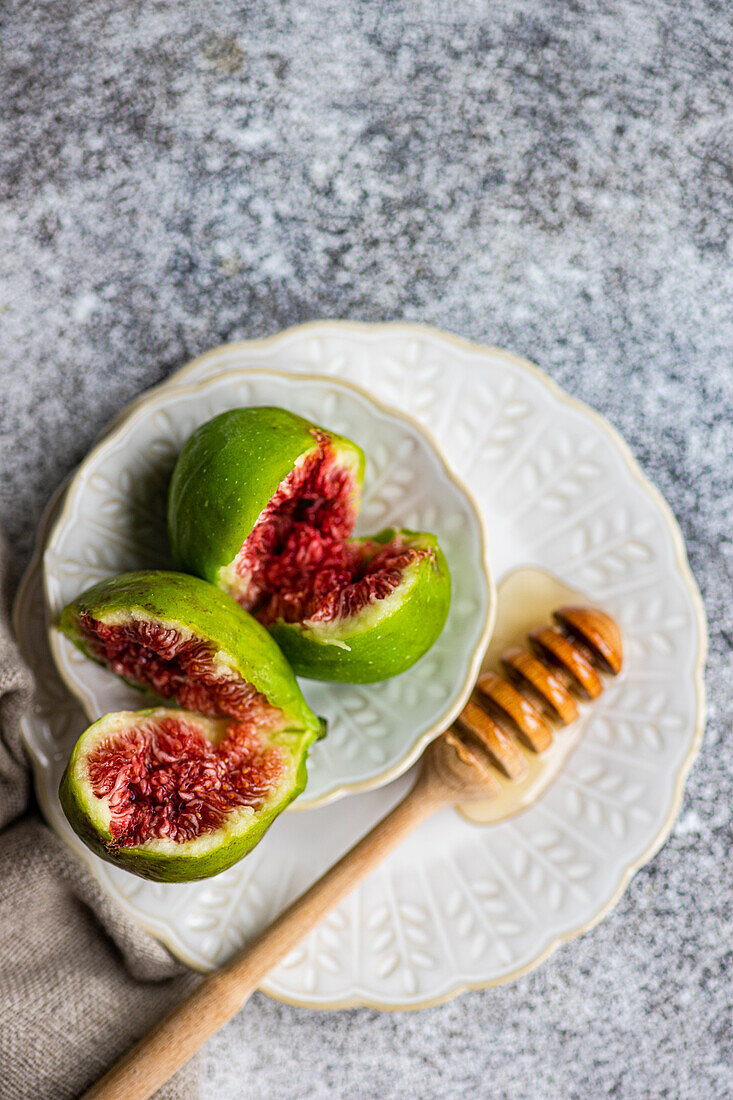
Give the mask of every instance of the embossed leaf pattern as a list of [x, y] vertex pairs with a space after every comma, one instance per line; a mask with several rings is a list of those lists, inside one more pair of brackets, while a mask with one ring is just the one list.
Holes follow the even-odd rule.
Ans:
[[259, 850], [247, 864], [234, 867], [213, 879], [205, 881], [197, 891], [194, 905], [188, 907], [180, 919], [186, 928], [199, 938], [201, 950], [211, 967], [217, 966], [252, 938], [255, 930], [265, 927], [277, 914], [279, 900], [272, 890], [266, 891], [258, 873], [258, 866], [263, 857]]
[[345, 912], [346, 907], [342, 906], [330, 914], [325, 919], [312, 934], [283, 960], [278, 968], [278, 972], [287, 971], [287, 982], [297, 985], [305, 992], [312, 994], [317, 990], [320, 972], [331, 977], [340, 975], [344, 969], [344, 964], [353, 930]]
[[545, 928], [575, 901], [586, 901], [589, 895], [584, 881], [593, 874], [595, 867], [587, 851], [579, 844], [577, 836], [567, 829], [537, 828], [536, 822], [532, 831], [522, 825], [505, 824], [502, 828], [503, 838], [508, 850], [507, 861], [509, 874], [517, 892], [540, 925]]
[[[329, 738], [325, 747], [329, 753], [333, 750], [336, 755], [332, 760], [332, 768], [337, 771], [340, 759], [352, 760], [361, 752], [366, 752], [374, 763], [383, 764], [388, 756], [388, 748], [383, 743], [390, 730], [390, 713], [379, 707], [372, 691], [365, 687], [354, 686], [348, 689], [332, 686], [329, 688], [320, 688], [311, 693], [317, 706], [321, 699], [328, 707], [330, 717]], [[358, 739], [354, 735], [355, 730], [358, 734]]]
[[627, 679], [609, 687], [608, 692], [599, 700], [589, 732], [591, 743], [610, 747], [625, 758], [632, 767], [644, 759], [655, 759], [662, 752], [671, 750], [680, 737], [684, 723], [683, 716], [676, 711], [676, 704], [672, 694], [666, 687], [649, 683], [642, 686]]
[[46, 626], [46, 611], [40, 582], [28, 588], [25, 612], [21, 619], [23, 628], [18, 638], [23, 658], [35, 673], [32, 713], [24, 718], [27, 736], [31, 736], [58, 768], [64, 769], [72, 745], [86, 724], [80, 705], [63, 684], [53, 664], [49, 648]]
[[457, 864], [446, 869], [446, 878], [452, 887], [447, 897], [446, 912], [452, 937], [467, 944], [470, 959], [474, 961], [494, 954], [502, 966], [509, 966], [517, 955], [512, 939], [525, 932], [525, 926], [510, 898], [495, 879], [482, 877], [468, 877]]
[[570, 821], [582, 828], [590, 826], [597, 832], [607, 830], [617, 839], [622, 839], [631, 831], [632, 819], [647, 821], [651, 819], [651, 814], [645, 805], [647, 793], [648, 779], [628, 779], [623, 773], [615, 771], [600, 762], [592, 762], [574, 769], [571, 776], [569, 767], [558, 779], [558, 785], [564, 793], [564, 808]]
[[[395, 402], [437, 432], [454, 469], [464, 477], [488, 515], [494, 560], [543, 564], [609, 606], [622, 625], [629, 669], [603, 693], [567, 770], [536, 805], [515, 820], [482, 830], [449, 813], [442, 815], [438, 834], [423, 827], [266, 980], [268, 991], [308, 1004], [338, 1001], [413, 1004], [447, 994], [468, 983], [487, 982], [534, 961], [554, 938], [567, 934], [605, 906], [631, 859], [650, 844], [668, 810], [668, 792], [694, 731], [695, 690], [692, 678], [698, 631], [690, 593], [671, 571], [675, 547], [654, 501], [640, 489], [621, 455], [592, 420], [573, 420], [558, 399], [515, 363], [489, 352], [458, 348], [432, 333], [402, 337], [399, 330], [332, 331], [327, 328], [291, 333], [251, 354], [229, 348], [205, 364], [206, 371], [263, 366], [349, 378], [387, 402]], [[204, 968], [254, 933], [287, 901], [286, 870], [294, 857], [315, 876], [317, 844], [297, 844], [298, 829], [272, 830], [258, 851], [268, 856], [257, 864], [251, 857], [216, 880], [174, 888], [142, 881], [96, 861], [95, 872], [107, 891], [132, 915], [165, 932], [175, 951]], [[37, 764], [38, 791], [55, 826], [64, 830], [56, 789], [74, 733], [74, 703], [64, 704], [63, 690], [48, 677], [37, 710], [28, 717], [26, 736]], [[326, 741], [342, 752], [381, 744], [399, 688], [387, 683], [380, 697], [367, 692], [344, 705], [355, 739], [336, 721]], [[40, 612], [42, 600], [39, 577], [27, 593], [18, 628], [25, 655], [39, 671], [50, 662]], [[74, 556], [53, 593], [98, 579], [120, 567], [114, 557], [96, 551]], [[359, 796], [328, 807], [328, 827], [350, 843], [359, 835], [353, 808]], [[453, 607], [462, 630], [476, 613], [469, 596], [457, 591]], [[443, 659], [436, 650], [425, 659], [431, 686], [438, 681]], [[446, 528], [460, 552], [462, 525], [458, 516], [445, 516]], [[459, 405], [465, 411], [459, 432], [446, 436], [445, 428]], [[388, 793], [372, 792], [374, 818], [388, 808]], [[170, 426], [158, 422], [150, 438], [167, 438]], [[374, 477], [390, 459], [380, 452]], [[447, 397], [445, 378], [451, 378], [455, 392]], [[415, 495], [413, 509], [431, 504]]]
[[633, 595], [628, 598], [624, 607], [624, 630], [628, 658], [635, 661], [658, 655], [665, 659], [673, 654], [676, 647], [688, 637], [691, 625], [691, 618], [688, 610], [674, 604], [670, 596], [657, 588], [647, 588], [643, 596]]
[[408, 901], [397, 901], [394, 884], [385, 875], [386, 895], [385, 900], [372, 910], [366, 921], [367, 948], [375, 957], [374, 973], [383, 981], [397, 975], [405, 993], [410, 996], [416, 994], [420, 985], [420, 972], [433, 970], [436, 966], [436, 959], [430, 948], [432, 938], [431, 919], [428, 909]]
[[518, 482], [526, 495], [522, 505], [524, 511], [539, 509], [552, 514], [566, 515], [582, 501], [589, 499], [602, 475], [602, 468], [593, 457], [593, 447], [586, 438], [576, 447], [568, 433], [556, 433], [550, 443], [543, 444], [527, 461], [518, 477]]
[[443, 429], [440, 434], [456, 471], [470, 483], [479, 472], [492, 483], [503, 477], [502, 466], [528, 432], [530, 422], [535, 412], [532, 404], [519, 395], [516, 380], [505, 376], [493, 389], [486, 386], [472, 391], [470, 401], [457, 400], [448, 417], [443, 413]]
[[563, 568], [569, 576], [578, 577], [579, 587], [592, 587], [602, 595], [641, 571], [647, 573], [655, 555], [646, 539], [654, 524], [649, 520], [639, 522], [629, 507], [616, 508], [609, 516], [597, 515], [579, 523], [567, 535]]
[[369, 451], [365, 479], [365, 492], [359, 522], [359, 530], [366, 533], [373, 533], [385, 526], [407, 526], [405, 511], [416, 497], [422, 494], [422, 484], [417, 458], [417, 449], [414, 439], [407, 439], [400, 442], [392, 453], [384, 443], [379, 442]]
[[178, 451], [163, 439], [154, 441], [151, 452], [152, 461], [146, 462], [144, 470], [122, 470], [116, 477], [107, 477], [97, 472], [89, 482], [99, 497], [99, 507], [89, 519], [90, 526], [99, 527], [103, 538], [113, 531], [128, 564], [127, 569], [139, 566], [170, 568], [170, 557], [165, 534], [167, 489]]

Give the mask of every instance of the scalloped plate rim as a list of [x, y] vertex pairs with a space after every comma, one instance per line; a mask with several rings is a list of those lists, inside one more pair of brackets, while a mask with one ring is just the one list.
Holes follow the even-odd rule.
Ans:
[[[358, 987], [355, 996], [332, 1000], [290, 996], [264, 982], [261, 988], [268, 995], [287, 1004], [318, 1009], [336, 1009], [362, 1006], [387, 1011], [411, 1011], [444, 1003], [462, 992], [487, 988], [514, 980], [534, 969], [560, 946], [594, 927], [615, 906], [634, 873], [654, 856], [669, 834], [679, 809], [686, 779], [703, 739], [705, 715], [704, 665], [707, 646], [707, 631], [703, 604], [688, 562], [681, 532], [670, 507], [657, 489], [644, 475], [626, 443], [614, 427], [599, 413], [564, 392], [534, 364], [522, 357], [499, 348], [474, 343], [427, 325], [393, 322], [377, 325], [354, 322], [317, 321], [292, 327], [259, 340], [241, 341], [215, 348], [194, 359], [162, 385], [176, 384], [204, 361], [236, 348], [251, 349], [274, 343], [287, 336], [306, 330], [328, 334], [328, 330], [350, 330], [364, 334], [389, 329], [416, 336], [431, 335], [453, 344], [462, 351], [483, 352], [504, 359], [528, 371], [563, 403], [574, 408], [597, 425], [614, 443], [635, 481], [657, 507], [672, 542], [675, 570], [691, 598], [697, 629], [697, 645], [691, 672], [695, 695], [695, 723], [686, 753], [672, 777], [672, 792], [667, 815], [649, 844], [626, 864], [607, 900], [589, 919], [574, 926], [554, 938], [530, 961], [495, 978], [469, 982], [462, 981], [433, 997], [387, 1002], [371, 997]], [[17, 634], [23, 596], [40, 557], [40, 542], [19, 588], [14, 610]], [[150, 924], [136, 915], [138, 922], [149, 928]], [[160, 936], [159, 929], [150, 929]]]

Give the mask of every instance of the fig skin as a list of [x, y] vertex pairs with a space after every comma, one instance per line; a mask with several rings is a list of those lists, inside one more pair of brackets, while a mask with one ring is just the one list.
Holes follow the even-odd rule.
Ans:
[[122, 574], [91, 587], [63, 609], [58, 626], [83, 653], [96, 660], [78, 621], [85, 612], [101, 622], [120, 622], [137, 615], [193, 634], [210, 643], [216, 653], [223, 654], [242, 679], [250, 683], [274, 705], [281, 709], [291, 724], [301, 727], [314, 740], [324, 735], [323, 723], [309, 708], [289, 664], [268, 631], [228, 595], [198, 577], [167, 571], [149, 570]]
[[192, 850], [195, 842], [181, 842], [173, 852], [157, 851], [143, 845], [128, 847], [115, 845], [109, 828], [104, 825], [99, 810], [101, 800], [97, 799], [85, 774], [85, 761], [91, 748], [109, 734], [134, 726], [148, 719], [179, 717], [205, 731], [228, 725], [229, 720], [203, 718], [185, 711], [162, 708], [152, 708], [134, 712], [122, 712], [106, 715], [87, 729], [78, 739], [61, 780], [59, 792], [62, 808], [73, 830], [92, 852], [107, 862], [145, 879], [163, 882], [184, 882], [200, 880], [223, 872], [247, 855], [259, 842], [274, 820], [304, 789], [307, 781], [306, 757], [311, 739], [300, 730], [283, 730], [263, 735], [270, 744], [278, 745], [292, 762], [290, 781], [276, 790], [263, 806], [254, 811], [252, 821], [207, 835], [215, 840], [201, 851]]
[[317, 433], [330, 442], [338, 459], [351, 466], [355, 477], [357, 505], [364, 474], [364, 454], [358, 445], [335, 433], [322, 429], [303, 418], [282, 408], [263, 406], [228, 410], [203, 424], [189, 437], [180, 454], [171, 479], [168, 500], [168, 534], [176, 568], [195, 574], [221, 587], [220, 571], [233, 562], [268, 502], [299, 461], [318, 450]]

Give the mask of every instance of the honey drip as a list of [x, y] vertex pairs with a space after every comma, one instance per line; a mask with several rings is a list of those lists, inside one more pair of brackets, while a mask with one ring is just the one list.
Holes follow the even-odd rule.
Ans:
[[[555, 609], [563, 605], [589, 603], [586, 595], [567, 586], [549, 572], [536, 568], [520, 568], [505, 576], [498, 588], [496, 626], [481, 669], [505, 675], [500, 658], [508, 649], [523, 644], [527, 634], [541, 622], [550, 622]], [[500, 787], [500, 794], [488, 800], [463, 804], [456, 807], [463, 817], [476, 824], [489, 824], [515, 816], [536, 801], [553, 781], [582, 737], [583, 723], [577, 721], [564, 728], [556, 725], [552, 742], [544, 752], [537, 753], [524, 746], [517, 737], [515, 746], [526, 760], [527, 770], [520, 778], [510, 779], [496, 768], [492, 771]]]

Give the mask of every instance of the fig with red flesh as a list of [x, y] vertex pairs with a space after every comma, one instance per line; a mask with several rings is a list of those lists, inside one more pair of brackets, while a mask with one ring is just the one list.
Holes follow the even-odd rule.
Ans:
[[298, 674], [315, 679], [368, 682], [386, 679], [410, 668], [431, 646], [442, 631], [450, 606], [450, 574], [435, 535], [391, 528], [371, 538], [352, 539], [363, 479], [364, 457], [358, 445], [281, 408], [257, 407], [230, 410], [203, 424], [185, 444], [174, 471], [169, 494], [169, 533], [176, 563], [221, 587], [269, 628]]
[[146, 571], [121, 575], [89, 589], [64, 609], [59, 626], [86, 654], [135, 685], [191, 709], [157, 709], [106, 715], [86, 731], [77, 743], [61, 783], [61, 801], [69, 821], [85, 843], [102, 857], [142, 876], [165, 881], [185, 881], [214, 875], [232, 865], [256, 844], [273, 819], [304, 789], [307, 779], [306, 761], [310, 745], [324, 733], [324, 726], [306, 704], [290, 667], [268, 632], [229, 597], [197, 577], [165, 572]]

